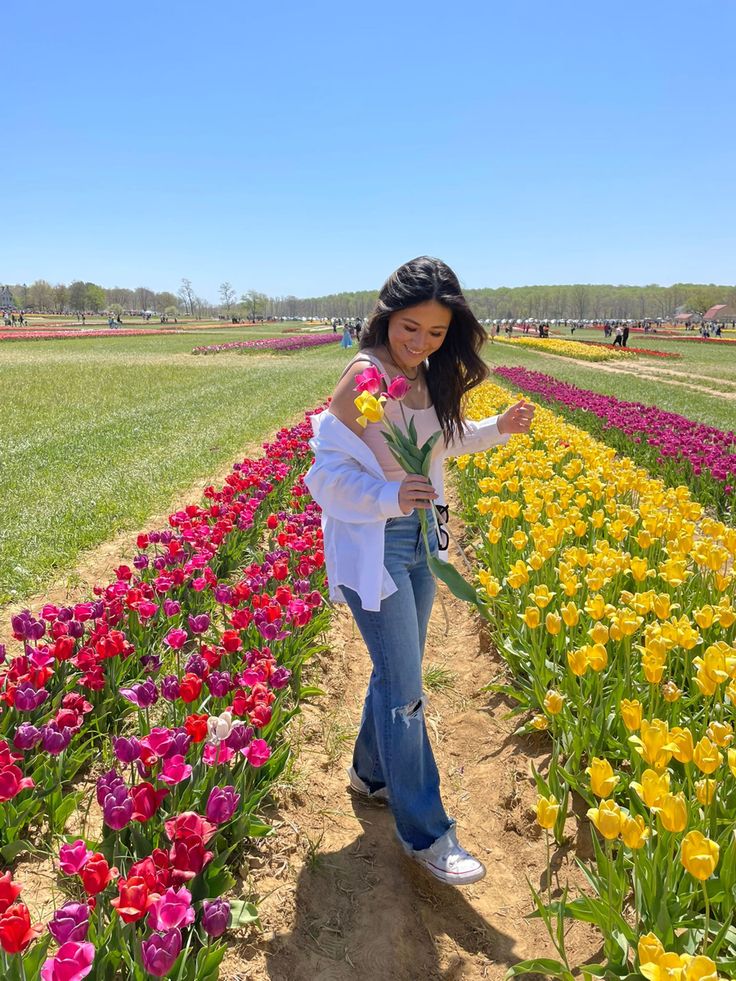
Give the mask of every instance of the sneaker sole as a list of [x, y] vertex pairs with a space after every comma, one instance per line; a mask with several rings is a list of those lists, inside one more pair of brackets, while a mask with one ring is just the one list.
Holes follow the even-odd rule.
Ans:
[[486, 876], [487, 870], [482, 865], [476, 873], [452, 873], [442, 869], [434, 865], [430, 862], [418, 859], [411, 855], [418, 866], [423, 868], [436, 879], [450, 885], [457, 886], [469, 885], [481, 880]]

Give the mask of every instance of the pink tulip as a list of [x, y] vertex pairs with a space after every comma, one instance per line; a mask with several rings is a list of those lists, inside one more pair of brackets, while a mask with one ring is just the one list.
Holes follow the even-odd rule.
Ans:
[[235, 752], [223, 742], [216, 746], [214, 744], [208, 743], [205, 747], [203, 752], [202, 759], [205, 764], [209, 766], [222, 764], [230, 761], [234, 757]]
[[195, 918], [195, 912], [191, 905], [191, 893], [184, 887], [177, 889], [169, 888], [152, 904], [148, 912], [148, 922], [153, 929], [164, 931], [171, 929], [177, 929], [191, 924]]
[[140, 743], [161, 759], [169, 752], [173, 742], [173, 734], [170, 729], [162, 727], [154, 727], [148, 735], [140, 739]]
[[40, 976], [43, 981], [81, 981], [91, 973], [95, 954], [95, 947], [93, 943], [69, 941], [61, 945], [55, 956], [47, 959], [41, 968]]
[[193, 811], [184, 812], [165, 822], [165, 831], [170, 841], [174, 842], [194, 835], [200, 837], [205, 845], [217, 831], [217, 827]]
[[371, 365], [363, 372], [355, 376], [356, 385], [354, 390], [360, 392], [367, 392], [373, 395], [377, 395], [381, 389], [383, 379], [383, 375], [375, 366]]
[[386, 394], [388, 398], [395, 401], [400, 401], [404, 399], [411, 387], [407, 379], [403, 376], [397, 376], [389, 383]]
[[164, 761], [162, 769], [159, 775], [158, 779], [170, 785], [175, 785], [190, 777], [192, 773], [192, 766], [186, 763], [182, 755], [174, 755]]
[[94, 853], [87, 848], [83, 840], [79, 839], [72, 843], [62, 845], [59, 852], [59, 863], [61, 871], [68, 875], [78, 874], [92, 855]]
[[270, 757], [272, 751], [264, 739], [254, 739], [241, 751], [253, 768], [257, 768], [265, 764]]
[[188, 636], [186, 631], [180, 628], [176, 628], [171, 630], [164, 639], [164, 643], [171, 648], [175, 650], [181, 649], [188, 640]]

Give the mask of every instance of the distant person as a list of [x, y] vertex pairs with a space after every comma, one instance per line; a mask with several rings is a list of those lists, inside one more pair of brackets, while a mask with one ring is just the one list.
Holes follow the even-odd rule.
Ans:
[[353, 343], [349, 326], [346, 322], [343, 329], [343, 335], [340, 344], [341, 347], [346, 349], [352, 347]]
[[620, 324], [616, 326], [614, 338], [612, 346], [622, 346], [623, 342], [623, 329]]
[[622, 334], [622, 347], [626, 347], [630, 331], [628, 324], [624, 326]]

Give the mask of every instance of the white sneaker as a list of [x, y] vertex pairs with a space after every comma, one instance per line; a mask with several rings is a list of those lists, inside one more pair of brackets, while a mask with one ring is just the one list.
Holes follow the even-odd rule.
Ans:
[[434, 876], [441, 881], [456, 886], [471, 884], [483, 878], [486, 874], [486, 867], [459, 845], [454, 825], [427, 849], [421, 850], [406, 849], [408, 854]]
[[360, 797], [368, 801], [383, 804], [387, 804], [389, 800], [388, 788], [384, 786], [376, 791], [371, 792], [368, 785], [359, 777], [352, 766], [346, 770], [349, 780], [350, 788]]

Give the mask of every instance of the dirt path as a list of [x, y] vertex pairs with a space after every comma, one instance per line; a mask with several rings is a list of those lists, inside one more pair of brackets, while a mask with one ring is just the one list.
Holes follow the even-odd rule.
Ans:
[[[535, 792], [531, 778], [531, 763], [543, 768], [549, 747], [545, 737], [520, 739], [512, 735], [516, 723], [504, 719], [508, 704], [477, 691], [503, 669], [499, 658], [481, 648], [479, 627], [466, 606], [443, 592], [447, 618], [438, 600], [430, 625], [426, 661], [446, 666], [454, 686], [429, 694], [428, 721], [448, 812], [457, 819], [460, 840], [488, 865], [486, 880], [460, 890], [438, 883], [404, 856], [395, 838], [389, 810], [355, 801], [346, 790], [345, 767], [349, 764], [369, 671], [369, 658], [346, 607], [338, 607], [329, 638], [330, 650], [313, 669], [313, 679], [327, 694], [304, 708], [298, 727], [295, 768], [281, 788], [276, 833], [261, 844], [261, 868], [252, 870], [243, 887], [259, 898], [264, 933], [231, 942], [221, 976], [229, 981], [353, 981], [414, 981], [418, 979], [502, 979], [509, 964], [533, 955], [555, 956], [540, 919], [525, 920], [532, 906], [526, 876], [539, 889], [545, 866], [544, 842], [534, 822]], [[595, 953], [596, 943], [587, 928], [575, 923], [567, 936], [573, 963]], [[561, 880], [575, 877], [570, 853], [557, 854]]]

